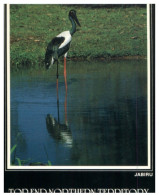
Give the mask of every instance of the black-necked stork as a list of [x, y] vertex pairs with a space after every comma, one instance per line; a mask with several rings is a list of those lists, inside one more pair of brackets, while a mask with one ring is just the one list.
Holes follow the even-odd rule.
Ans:
[[57, 63], [57, 79], [58, 77], [58, 58], [63, 55], [64, 55], [64, 76], [66, 76], [66, 59], [67, 53], [69, 49], [72, 38], [72, 36], [76, 31], [76, 22], [80, 27], [80, 24], [78, 20], [76, 15], [76, 11], [74, 10], [70, 10], [69, 13], [69, 18], [71, 22], [72, 26], [72, 28], [70, 30], [66, 31], [63, 32], [58, 35], [54, 38], [52, 40], [48, 45], [46, 50], [45, 59], [45, 65], [46, 69], [49, 69], [56, 61]]

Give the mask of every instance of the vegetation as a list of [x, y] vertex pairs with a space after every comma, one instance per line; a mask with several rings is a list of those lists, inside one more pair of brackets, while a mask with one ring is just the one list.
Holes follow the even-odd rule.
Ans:
[[16, 157], [16, 152], [17, 144], [14, 144], [11, 149], [11, 158], [13, 156], [11, 164], [14, 165], [22, 166], [23, 165], [38, 166], [39, 165], [52, 166], [52, 164], [50, 160], [47, 160], [47, 163], [44, 164], [40, 162], [29, 162], [32, 160], [28, 159], [30, 160], [21, 160], [20, 158]]
[[10, 26], [11, 26], [10, 33], [10, 38], [11, 46], [10, 50], [11, 60], [11, 69], [16, 70], [22, 68], [30, 68], [28, 67], [38, 68], [44, 64], [45, 51], [48, 43], [52, 38], [61, 32], [70, 29], [71, 25], [68, 16], [69, 9], [74, 9], [77, 11], [77, 15], [81, 25], [77, 30], [72, 41], [70, 50], [68, 55], [68, 59], [86, 59], [88, 60], [94, 58], [106, 59], [124, 57], [128, 56], [131, 57], [138, 56], [142, 57], [147, 55], [146, 40], [147, 40], [146, 21], [146, 8], [142, 7], [118, 7], [114, 8], [100, 7], [100, 8], [77, 5], [28, 5], [11, 5]]

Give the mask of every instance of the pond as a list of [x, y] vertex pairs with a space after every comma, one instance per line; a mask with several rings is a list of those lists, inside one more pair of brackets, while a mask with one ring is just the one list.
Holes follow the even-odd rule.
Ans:
[[15, 157], [20, 159], [23, 165], [39, 164], [44, 165], [50, 161], [52, 166], [57, 165], [86, 166], [97, 165], [147, 165], [147, 60], [124, 60], [114, 61], [107, 62], [103, 61], [81, 62], [77, 62], [67, 61], [67, 78], [63, 74], [63, 65], [61, 61], [59, 64], [59, 78], [57, 84], [56, 71], [56, 66], [47, 71], [43, 70], [25, 71], [11, 74], [11, 146], [17, 145], [15, 152], [12, 155], [12, 161], [18, 166], [18, 162]]

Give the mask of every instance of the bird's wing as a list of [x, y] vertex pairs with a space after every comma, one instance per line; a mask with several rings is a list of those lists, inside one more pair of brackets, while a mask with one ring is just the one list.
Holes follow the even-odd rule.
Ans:
[[52, 40], [48, 46], [47, 51], [48, 49], [48, 53], [52, 53], [53, 57], [53, 58], [57, 60], [58, 58], [58, 54], [57, 53], [58, 49], [63, 42], [64, 42], [65, 38], [63, 37], [56, 37], [52, 39]]
[[53, 38], [51, 42], [53, 46], [53, 50], [57, 48], [57, 50], [64, 41], [66, 39], [63, 37], [56, 37], [54, 38]]
[[53, 64], [54, 60], [58, 60], [58, 49], [61, 44], [62, 44], [65, 39], [64, 37], [57, 37], [53, 38], [51, 42], [48, 44], [45, 55], [45, 62], [47, 70], [52, 64]]

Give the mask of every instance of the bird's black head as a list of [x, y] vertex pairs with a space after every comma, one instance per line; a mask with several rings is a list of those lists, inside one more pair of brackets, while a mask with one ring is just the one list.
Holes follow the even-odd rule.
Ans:
[[70, 10], [69, 13], [69, 17], [73, 18], [79, 26], [81, 26], [78, 20], [76, 15], [76, 11], [74, 10]]
[[72, 10], [69, 11], [69, 16], [72, 16], [72, 18], [75, 14], [76, 16], [76, 11], [72, 9]]

